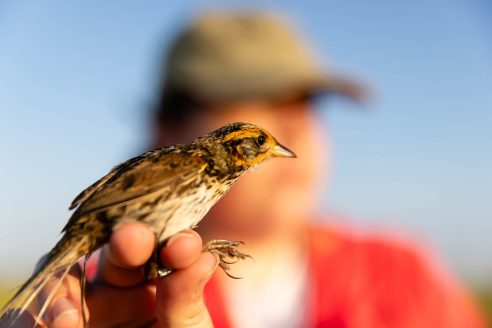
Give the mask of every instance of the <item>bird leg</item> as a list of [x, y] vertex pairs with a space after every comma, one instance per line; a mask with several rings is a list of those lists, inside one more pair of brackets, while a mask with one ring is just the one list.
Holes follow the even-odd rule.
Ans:
[[236, 263], [241, 260], [248, 258], [252, 258], [251, 256], [240, 252], [235, 248], [245, 244], [240, 241], [234, 241], [224, 240], [218, 239], [220, 240], [212, 240], [203, 245], [203, 251], [206, 252], [207, 251], [215, 255], [220, 259], [218, 264], [224, 271], [226, 275], [232, 278], [236, 279], [240, 279], [242, 277], [236, 277], [229, 273], [230, 269], [230, 265]]
[[86, 328], [87, 326], [88, 321], [87, 320], [87, 316], [85, 308], [85, 300], [86, 292], [87, 278], [86, 273], [87, 261], [89, 260], [90, 254], [89, 252], [84, 258], [83, 262], [83, 266], [80, 279], [81, 297], [81, 308], [83, 323], [83, 327]]
[[173, 272], [173, 270], [165, 267], [166, 266], [163, 266], [158, 256], [158, 250], [157, 250], [155, 251], [154, 251], [151, 257], [148, 262], [144, 265], [143, 270], [144, 274], [148, 279], [161, 278], [166, 276]]
[[152, 255], [143, 268], [143, 273], [148, 279], [161, 278], [168, 275], [174, 271], [165, 267], [160, 259], [159, 253], [160, 249], [158, 240], [159, 239], [155, 238], [156, 242], [155, 241], [155, 246]]

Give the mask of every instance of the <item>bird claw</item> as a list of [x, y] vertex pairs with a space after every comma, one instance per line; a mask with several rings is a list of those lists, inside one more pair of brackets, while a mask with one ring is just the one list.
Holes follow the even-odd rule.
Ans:
[[230, 265], [234, 264], [244, 259], [249, 258], [253, 258], [249, 255], [240, 252], [235, 248], [244, 245], [244, 243], [240, 241], [218, 240], [211, 240], [203, 246], [203, 251], [212, 253], [218, 257], [219, 261], [218, 265], [222, 268], [226, 275], [234, 279], [240, 279], [243, 277], [237, 277], [230, 274]]

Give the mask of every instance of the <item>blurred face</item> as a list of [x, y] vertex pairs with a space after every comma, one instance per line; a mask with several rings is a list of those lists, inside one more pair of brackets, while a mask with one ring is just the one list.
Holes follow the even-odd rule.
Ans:
[[262, 164], [254, 171], [248, 173], [237, 181], [231, 189], [218, 204], [214, 206], [207, 216], [199, 225], [199, 229], [210, 237], [219, 236], [223, 238], [254, 238], [288, 229], [297, 229], [309, 219], [314, 209], [320, 182], [324, 182], [326, 177], [326, 161], [329, 151], [317, 121], [314, 111], [310, 109], [307, 101], [302, 100], [288, 103], [246, 102], [203, 110], [191, 117], [187, 124], [173, 129], [173, 134], [166, 137], [168, 143], [179, 143], [188, 142], [198, 136], [232, 122], [246, 122], [256, 124], [266, 129], [281, 143], [293, 151], [299, 157], [295, 159], [273, 159]]

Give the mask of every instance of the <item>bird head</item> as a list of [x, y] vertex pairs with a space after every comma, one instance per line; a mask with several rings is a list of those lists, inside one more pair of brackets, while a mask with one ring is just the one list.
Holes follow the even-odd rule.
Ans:
[[282, 145], [266, 130], [253, 124], [243, 123], [232, 123], [221, 128], [211, 133], [224, 148], [232, 165], [241, 170], [246, 170], [252, 168], [270, 158], [277, 157], [284, 157], [293, 158], [297, 156], [286, 147]]

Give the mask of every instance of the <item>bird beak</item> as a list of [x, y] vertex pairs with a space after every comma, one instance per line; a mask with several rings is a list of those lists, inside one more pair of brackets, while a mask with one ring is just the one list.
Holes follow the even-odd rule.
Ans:
[[273, 146], [272, 154], [273, 156], [278, 157], [296, 158], [297, 157], [295, 153], [294, 153], [290, 150], [284, 146], [280, 144], [277, 144], [274, 148]]

